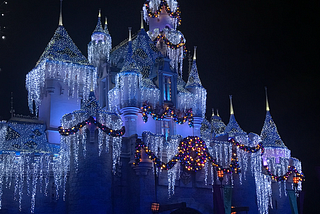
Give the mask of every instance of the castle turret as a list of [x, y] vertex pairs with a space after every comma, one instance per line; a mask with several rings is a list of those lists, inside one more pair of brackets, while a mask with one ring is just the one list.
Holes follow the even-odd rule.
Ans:
[[149, 29], [148, 33], [150, 37], [153, 41], [156, 41], [156, 45], [158, 49], [164, 56], [167, 56], [171, 59], [170, 64], [182, 77], [182, 71], [185, 46], [186, 41], [183, 34], [178, 30], [177, 31], [177, 26], [181, 24], [180, 13], [178, 2], [175, 0], [166, 1], [150, 0], [145, 3], [143, 7], [144, 16], [144, 20], [149, 24]]
[[192, 107], [194, 118], [194, 135], [200, 136], [200, 131], [198, 125], [201, 125], [202, 119], [205, 115], [206, 109], [206, 97], [207, 93], [205, 88], [202, 85], [199, 76], [196, 61], [196, 46], [194, 49], [194, 54], [192, 67], [189, 75], [187, 83], [185, 87], [188, 90], [192, 93], [193, 99], [193, 107]]
[[240, 135], [246, 135], [247, 133], [243, 131], [241, 127], [239, 125], [235, 118], [234, 113], [232, 100], [232, 96], [230, 94], [230, 118], [228, 123], [225, 129], [224, 133], [227, 134], [228, 134], [229, 137], [234, 137]]
[[88, 59], [91, 64], [97, 68], [98, 78], [97, 82], [99, 90], [96, 93], [101, 107], [106, 107], [108, 98], [107, 99], [108, 92], [110, 88], [110, 83], [109, 68], [108, 70], [109, 64], [109, 59], [110, 53], [112, 46], [112, 40], [108, 30], [107, 23], [107, 19], [105, 19], [105, 28], [102, 27], [101, 18], [101, 12], [99, 9], [98, 20], [96, 27], [91, 36], [91, 40], [88, 46]]
[[96, 83], [90, 84], [92, 79], [96, 79], [96, 70], [81, 53], [68, 34], [62, 23], [62, 14], [60, 10], [59, 25], [36, 65], [26, 76], [26, 87], [28, 91], [28, 101], [30, 111], [39, 115], [39, 120], [45, 121], [47, 127], [48, 141], [54, 143], [59, 143], [59, 136], [55, 130], [60, 124], [60, 119], [64, 114], [80, 107], [80, 99], [88, 100], [90, 88], [95, 88]]
[[115, 87], [109, 91], [109, 110], [116, 112], [120, 111], [123, 117], [123, 121], [125, 121], [125, 126], [127, 129], [126, 136], [130, 136], [137, 133], [137, 118], [141, 101], [140, 87], [139, 87], [141, 80], [142, 76], [137, 65], [135, 61], [132, 57], [133, 53], [132, 48], [131, 32], [131, 28], [129, 28], [129, 39], [126, 60], [120, 72], [117, 74], [115, 82]]

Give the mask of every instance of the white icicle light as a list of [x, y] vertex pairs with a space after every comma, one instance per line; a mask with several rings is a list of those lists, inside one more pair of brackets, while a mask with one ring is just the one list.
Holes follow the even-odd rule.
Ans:
[[[76, 94], [79, 101], [82, 97], [85, 100], [87, 100], [89, 96], [91, 85], [91, 78], [94, 79], [97, 77], [96, 70], [93, 66], [80, 65], [62, 62], [58, 62], [45, 60], [40, 63], [32, 70], [26, 75], [26, 88], [28, 91], [28, 103], [30, 111], [33, 112], [33, 101], [35, 102], [36, 112], [37, 113], [43, 97], [47, 89], [46, 86], [46, 79], [55, 79], [59, 81], [63, 82], [67, 85], [68, 89], [67, 93], [71, 97]], [[93, 81], [93, 89], [97, 88], [96, 87], [96, 81]]]

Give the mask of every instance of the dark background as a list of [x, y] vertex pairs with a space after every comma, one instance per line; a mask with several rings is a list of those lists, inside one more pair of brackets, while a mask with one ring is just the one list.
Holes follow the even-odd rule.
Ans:
[[[260, 134], [265, 116], [265, 104], [264, 87], [268, 86], [269, 101], [272, 115], [282, 139], [294, 156], [301, 160], [306, 179], [304, 184], [305, 198], [305, 213], [316, 213], [320, 197], [320, 188], [315, 169], [320, 158], [319, 125], [319, 96], [320, 88], [318, 84], [320, 63], [319, 34], [320, 18], [319, 13], [320, 1], [242, 0], [219, 1], [215, 0], [185, 1], [179, 0], [183, 24], [178, 28], [187, 38], [187, 49], [192, 51], [194, 45], [198, 46], [197, 53], [197, 62], [199, 74], [203, 85], [207, 90], [207, 118], [211, 116], [211, 108], [218, 109], [223, 121], [227, 124], [229, 117], [229, 95], [233, 95], [234, 110], [237, 121], [246, 132], [254, 132]], [[14, 108], [17, 114], [28, 115], [27, 94], [25, 87], [25, 76], [35, 65], [58, 26], [59, 8], [59, 0], [14, 0], [7, 0], [8, 4], [0, 7], [5, 16], [0, 16], [0, 24], [7, 39], [0, 40], [0, 119], [10, 119], [10, 92], [14, 94]], [[102, 16], [108, 16], [108, 25], [114, 47], [127, 37], [129, 25], [135, 33], [140, 27], [140, 11], [144, 2], [143, 0], [94, 1], [72, 0], [64, 0], [63, 5], [63, 23], [69, 34], [82, 53], [87, 57], [87, 46], [97, 21], [98, 8], [102, 8]], [[187, 66], [184, 66], [184, 79], [187, 80]]]

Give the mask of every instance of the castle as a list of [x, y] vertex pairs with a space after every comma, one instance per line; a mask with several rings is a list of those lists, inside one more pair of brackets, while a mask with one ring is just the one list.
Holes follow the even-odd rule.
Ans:
[[[230, 96], [230, 118], [228, 124], [223, 123], [218, 113], [213, 112], [210, 121], [205, 118], [207, 93], [201, 82], [196, 62], [196, 47], [189, 67], [187, 83], [182, 78], [186, 39], [178, 29], [180, 22], [180, 9], [176, 0], [149, 0], [143, 6], [141, 28], [136, 34], [128, 33], [128, 39], [112, 48], [112, 40], [106, 20], [103, 27], [100, 13], [88, 47], [88, 58], [84, 56], [73, 42], [63, 25], [62, 14], [60, 10], [59, 25], [36, 65], [26, 76], [26, 86], [30, 111], [38, 115], [37, 119], [15, 117], [0, 123], [0, 213], [58, 213], [237, 213], [298, 213], [297, 196], [302, 188], [303, 177], [300, 160], [292, 157], [290, 151], [281, 139], [270, 113], [269, 104], [266, 96], [266, 118], [260, 134], [246, 133], [236, 121]], [[144, 21], [149, 25], [149, 31], [144, 30]]]

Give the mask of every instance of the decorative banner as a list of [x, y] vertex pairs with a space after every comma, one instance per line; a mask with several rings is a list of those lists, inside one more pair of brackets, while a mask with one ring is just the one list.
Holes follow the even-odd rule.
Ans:
[[149, 104], [145, 102], [141, 108], [142, 109], [142, 113], [143, 121], [146, 122], [148, 121], [148, 116], [146, 115], [150, 114], [154, 120], [163, 120], [166, 116], [170, 117], [178, 124], [183, 124], [188, 121], [189, 126], [192, 127], [193, 127], [193, 115], [191, 107], [187, 112], [183, 112], [181, 113], [185, 115], [184, 116], [179, 118], [177, 112], [178, 112], [175, 108], [171, 107], [166, 107], [163, 112], [164, 113], [160, 114], [155, 113], [155, 111]]
[[115, 137], [119, 137], [124, 135], [125, 131], [125, 126], [124, 126], [119, 130], [115, 130], [111, 129], [100, 123], [94, 118], [91, 115], [88, 119], [82, 122], [81, 122], [74, 126], [70, 128], [64, 129], [61, 126], [59, 127], [58, 128], [59, 133], [64, 136], [69, 136], [70, 134], [74, 134], [77, 132], [86, 125], [91, 124], [93, 124], [98, 127], [104, 132], [110, 136]]
[[228, 185], [227, 185], [223, 187], [224, 192], [223, 196], [224, 202], [224, 206], [225, 214], [227, 214], [231, 213], [231, 208], [232, 192], [232, 187]]
[[287, 190], [287, 192], [289, 196], [290, 203], [292, 214], [298, 214], [298, 210], [297, 201], [296, 194], [294, 190]]

